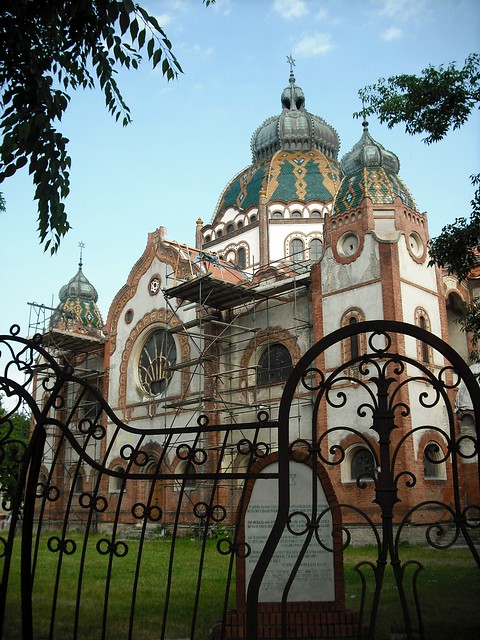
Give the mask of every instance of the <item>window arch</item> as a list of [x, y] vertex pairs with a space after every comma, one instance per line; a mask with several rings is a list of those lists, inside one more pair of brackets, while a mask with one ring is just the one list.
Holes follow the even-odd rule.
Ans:
[[352, 481], [363, 480], [361, 479], [368, 480], [368, 475], [372, 478], [375, 476], [376, 468], [374, 456], [368, 447], [358, 446], [353, 449], [350, 458], [350, 478]]
[[445, 463], [443, 461], [443, 453], [441, 448], [437, 442], [430, 442], [425, 447], [423, 455], [423, 459], [424, 479], [446, 479]]
[[234, 225], [233, 223], [228, 223], [226, 228], [226, 232], [227, 234], [231, 233], [235, 230]]
[[191, 460], [187, 460], [181, 462], [179, 466], [179, 472], [186, 476], [183, 483], [183, 478], [181, 481], [180, 486], [184, 485], [183, 486], [184, 490], [190, 491], [196, 489], [196, 473], [195, 464]]
[[141, 387], [145, 394], [152, 397], [163, 396], [165, 393], [172, 375], [170, 367], [176, 363], [177, 359], [177, 355], [175, 341], [169, 332], [163, 328], [157, 328], [148, 335], [143, 344], [138, 361], [138, 376]]
[[304, 260], [304, 243], [302, 239], [298, 238], [295, 238], [290, 241], [290, 256], [293, 262], [298, 262]]
[[316, 210], [315, 210], [311, 212], [310, 217], [313, 218], [322, 218], [320, 211]]
[[[359, 355], [359, 334], [355, 334], [350, 337], [350, 353], [351, 359], [356, 359]], [[357, 324], [358, 320], [356, 316], [352, 314], [348, 321], [349, 326], [353, 326]]]
[[239, 229], [243, 228], [244, 224], [242, 220], [239, 220], [237, 223], [237, 229]]
[[250, 221], [251, 223], [255, 223], [257, 220], [257, 216], [256, 214], [252, 214], [250, 217]]
[[302, 218], [302, 213], [300, 211], [296, 210], [292, 212], [290, 217], [293, 219], [297, 219]]
[[237, 251], [237, 257], [236, 255], [237, 261], [237, 266], [241, 269], [245, 269], [247, 265], [246, 262], [246, 251], [244, 247], [239, 247]]
[[281, 343], [276, 342], [267, 344], [258, 361], [257, 376], [257, 384], [261, 385], [268, 384], [275, 384], [283, 381], [287, 379], [293, 367], [292, 360], [289, 350]]
[[[417, 340], [417, 357], [419, 361], [425, 364], [431, 364], [432, 360], [432, 355], [430, 346], [425, 342], [421, 340]], [[418, 307], [415, 312], [415, 324], [424, 331], [430, 332], [431, 330], [430, 319], [425, 309]]]
[[[364, 353], [366, 353], [366, 336], [362, 333], [357, 333], [342, 341], [342, 356], [343, 362], [348, 362], [357, 358]], [[365, 321], [365, 316], [362, 310], [358, 308], [351, 308], [344, 313], [341, 320], [341, 327], [350, 326], [352, 327], [358, 323]], [[358, 369], [358, 362], [357, 364], [351, 365]]]
[[278, 211], [274, 211], [272, 215], [272, 219], [282, 219], [283, 217], [283, 216], [282, 212]]
[[79, 471], [75, 478], [74, 483], [73, 481], [72, 487], [73, 493], [78, 494], [79, 494], [83, 493], [84, 489], [84, 479], [83, 475], [81, 471]]
[[310, 260], [317, 261], [322, 257], [323, 245], [322, 241], [318, 238], [311, 238], [309, 246], [309, 254]]
[[[122, 489], [123, 483], [123, 477], [115, 476], [110, 476], [109, 481], [109, 493], [120, 493]], [[116, 473], [124, 474], [124, 468], [120, 465], [115, 465], [112, 470]]]

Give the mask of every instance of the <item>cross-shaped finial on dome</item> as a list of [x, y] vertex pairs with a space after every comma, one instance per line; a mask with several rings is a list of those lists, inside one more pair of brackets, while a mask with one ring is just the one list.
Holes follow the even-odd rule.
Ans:
[[83, 259], [82, 261], [83, 253], [83, 248], [85, 248], [85, 244], [83, 242], [79, 242], [78, 247], [79, 245], [80, 251], [80, 258], [79, 267], [81, 270], [83, 263]]
[[290, 66], [290, 81], [294, 80], [293, 72], [293, 68], [295, 65], [295, 61], [292, 56], [291, 54], [287, 56], [287, 61]]

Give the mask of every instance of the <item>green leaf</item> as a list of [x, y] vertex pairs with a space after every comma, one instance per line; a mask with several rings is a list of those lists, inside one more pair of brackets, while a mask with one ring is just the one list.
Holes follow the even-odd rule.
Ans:
[[130, 23], [130, 21], [129, 16], [127, 12], [122, 11], [120, 15], [120, 19], [119, 20], [121, 33], [123, 36], [129, 27]]
[[132, 40], [132, 42], [134, 42], [137, 36], [139, 30], [139, 26], [137, 21], [136, 19], [131, 22], [130, 27], [130, 33]]
[[[153, 55], [153, 61], [152, 59], [153, 68], [155, 68], [159, 62], [161, 58], [162, 54], [162, 50], [160, 49], [156, 49]], [[168, 65], [168, 60], [167, 63]]]

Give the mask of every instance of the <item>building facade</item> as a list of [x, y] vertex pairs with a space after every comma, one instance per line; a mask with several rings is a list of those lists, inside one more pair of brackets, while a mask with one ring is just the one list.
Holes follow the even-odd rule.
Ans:
[[[399, 176], [400, 160], [373, 138], [365, 121], [359, 141], [339, 160], [339, 134], [320, 117], [306, 111], [304, 94], [292, 74], [281, 96], [281, 113], [266, 120], [252, 137], [252, 163], [227, 182], [209, 224], [197, 219], [195, 248], [168, 239], [163, 225], [148, 235], [146, 248], [113, 300], [104, 327], [96, 306], [96, 292], [81, 270], [60, 293], [60, 304], [48, 333], [52, 350], [57, 349], [105, 398], [116, 415], [132, 429], [120, 435], [115, 421], [107, 420], [107, 435], [90, 454], [115, 472], [102, 489], [109, 497], [109, 507], [98, 516], [105, 520], [116, 511], [125, 522], [135, 523], [134, 506], [147, 499], [143, 485], [122, 485], [122, 475], [129, 464], [128, 451], [137, 450], [139, 441], [148, 458], [142, 468], [177, 474], [194, 497], [196, 466], [178, 449], [179, 440], [148, 433], [160, 429], [185, 426], [182, 444], [189, 443], [188, 427], [204, 414], [212, 425], [239, 425], [231, 431], [231, 456], [222, 462], [234, 471], [245, 467], [248, 457], [237, 444], [243, 439], [242, 424], [254, 422], [261, 411], [276, 420], [284, 384], [294, 366], [313, 344], [340, 328], [368, 320], [392, 320], [416, 325], [444, 339], [467, 359], [469, 344], [455, 322], [476, 281], [464, 284], [428, 265], [428, 220]], [[450, 461], [435, 465], [447, 452], [447, 415], [440, 405], [433, 415], [414, 399], [422, 394], [422, 380], [404, 389], [401, 399], [411, 410], [397, 426], [397, 437], [413, 429], [398, 468], [412, 469], [425, 494], [448, 502]], [[376, 441], [369, 430], [371, 424], [347, 406], [341, 415], [326, 405], [317, 418], [318, 435], [328, 428], [339, 431], [343, 460], [328, 470], [339, 500], [366, 501], [357, 481], [364, 474], [374, 475]], [[297, 394], [289, 428], [292, 441], [308, 439], [313, 413], [312, 395], [307, 389]], [[432, 371], [441, 371], [444, 360], [425, 343], [400, 335], [395, 349]], [[321, 366], [330, 373], [367, 349], [366, 337], [356, 336], [344, 341], [325, 356]], [[177, 482], [157, 483], [147, 500], [161, 509], [165, 523], [176, 511]], [[95, 471], [69, 465], [69, 449], [64, 446], [64, 483], [77, 483], [77, 494], [94, 488]], [[79, 423], [96, 413], [96, 402], [72, 388], [66, 407]], [[362, 402], [356, 380], [363, 372], [353, 367], [340, 391], [355, 400], [349, 406], [356, 408]], [[465, 408], [458, 413], [457, 429], [471, 430], [471, 416]], [[275, 436], [266, 426], [260, 439], [275, 451]], [[465, 478], [474, 478], [468, 466], [474, 459], [465, 459]], [[52, 462], [46, 454], [43, 474], [49, 475]], [[217, 444], [212, 435], [207, 447], [213, 452]], [[431, 422], [436, 429], [415, 429]], [[408, 496], [404, 497], [404, 511], [409, 510]], [[474, 490], [472, 479], [464, 491]], [[353, 434], [352, 424], [364, 437]]]

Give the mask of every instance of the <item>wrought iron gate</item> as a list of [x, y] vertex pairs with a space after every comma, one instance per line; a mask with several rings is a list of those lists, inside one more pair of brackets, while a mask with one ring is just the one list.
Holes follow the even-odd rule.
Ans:
[[[414, 537], [440, 550], [462, 541], [471, 551], [473, 561], [480, 567], [480, 560], [473, 534], [480, 527], [479, 466], [480, 387], [468, 366], [446, 343], [417, 327], [393, 322], [367, 322], [346, 327], [324, 338], [302, 357], [286, 382], [277, 421], [261, 411], [255, 423], [213, 425], [207, 416], [199, 416], [196, 424], [139, 430], [120, 421], [98, 392], [68, 366], [62, 367], [41, 344], [41, 335], [24, 341], [14, 326], [10, 336], [1, 337], [0, 390], [14, 406], [0, 418], [0, 463], [16, 476], [3, 490], [3, 508], [10, 516], [0, 538], [3, 571], [0, 593], [0, 618], [3, 638], [188, 638], [202, 640], [216, 619], [215, 638], [316, 637], [315, 622], [309, 632], [298, 617], [292, 624], [291, 594], [307, 553], [312, 550], [338, 556], [353, 542], [374, 544], [375, 559], [357, 563], [361, 602], [355, 615], [347, 617], [351, 630], [330, 628], [330, 636], [375, 637], [387, 564], [392, 567], [406, 638], [425, 637], [418, 587], [421, 562], [405, 557], [401, 543]], [[278, 498], [275, 521], [246, 579], [245, 573], [254, 544], [245, 523], [256, 482], [275, 486]], [[297, 540], [296, 555], [274, 606], [261, 587], [287, 532]], [[291, 503], [291, 471], [294, 464], [306, 465], [312, 478], [304, 507]], [[461, 384], [471, 399], [474, 431], [461, 431], [452, 400]], [[25, 443], [16, 434], [12, 416], [24, 403], [33, 417], [30, 438]], [[293, 420], [292, 408], [299, 396], [311, 398], [311, 413]], [[344, 608], [342, 579], [335, 564], [334, 602]], [[329, 600], [317, 606], [320, 621], [333, 609]], [[317, 493], [328, 485], [329, 499], [321, 505]], [[67, 389], [76, 402], [66, 404]], [[88, 410], [81, 409], [86, 398], [92, 401]], [[185, 557], [196, 560], [185, 570]], [[275, 621], [266, 614], [274, 607]], [[418, 347], [418, 357], [407, 356]]]

